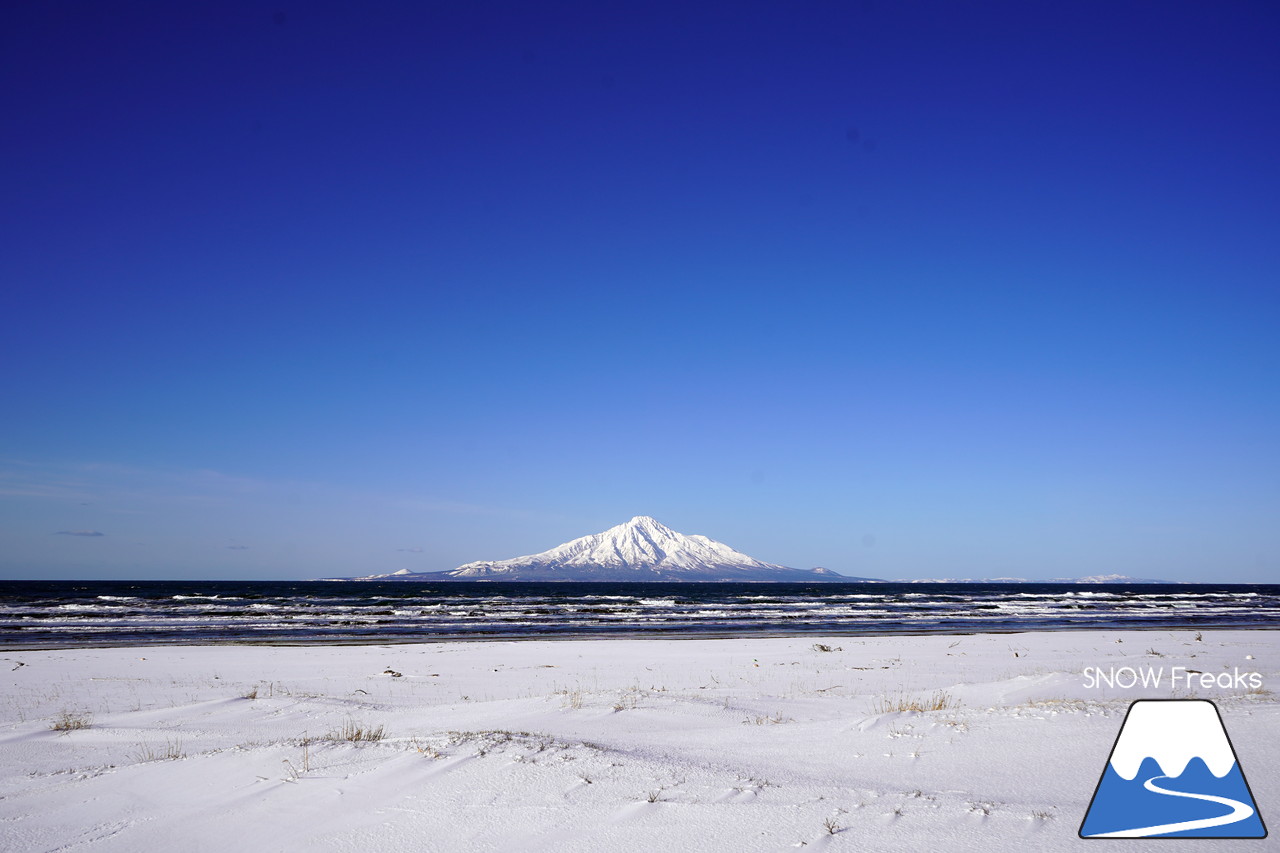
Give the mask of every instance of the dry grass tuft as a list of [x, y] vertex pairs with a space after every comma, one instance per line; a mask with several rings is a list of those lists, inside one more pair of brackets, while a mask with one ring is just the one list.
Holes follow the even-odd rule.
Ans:
[[166, 739], [164, 746], [160, 747], [145, 743], [139, 743], [138, 747], [131, 755], [139, 763], [167, 760], [177, 760], [185, 757], [181, 741], [177, 739]]
[[631, 687], [622, 692], [613, 706], [613, 710], [616, 712], [627, 710], [633, 710], [638, 707], [641, 698], [642, 692], [638, 687]]
[[74, 713], [70, 711], [63, 710], [55, 720], [51, 728], [53, 731], [66, 732], [76, 730], [89, 728], [91, 724], [91, 716], [87, 713]]
[[891, 697], [884, 697], [877, 701], [874, 707], [875, 713], [940, 711], [958, 707], [959, 702], [945, 690], [937, 690], [927, 699], [921, 699], [901, 694]]
[[370, 726], [348, 718], [341, 730], [331, 732], [326, 739], [333, 741], [344, 741], [354, 743], [362, 743], [377, 742], [383, 740], [386, 735], [385, 726]]
[[558, 690], [554, 693], [563, 697], [563, 707], [578, 710], [583, 707], [584, 699], [584, 695], [582, 689], [569, 689], [564, 689]]

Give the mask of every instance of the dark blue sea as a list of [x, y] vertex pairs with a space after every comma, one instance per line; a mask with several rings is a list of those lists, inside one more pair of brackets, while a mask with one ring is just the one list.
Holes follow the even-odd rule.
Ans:
[[0, 649], [191, 643], [396, 643], [446, 640], [625, 636], [642, 637], [725, 637], [814, 634], [861, 635], [1027, 631], [1102, 628], [1159, 629], [1280, 628], [1280, 585], [1122, 585], [889, 583], [811, 584], [487, 583], [144, 581], [41, 582], [0, 582]]

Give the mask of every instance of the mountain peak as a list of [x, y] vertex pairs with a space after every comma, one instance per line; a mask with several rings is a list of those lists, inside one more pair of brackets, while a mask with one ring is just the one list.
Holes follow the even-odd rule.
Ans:
[[638, 515], [626, 522], [609, 529], [606, 534], [616, 531], [654, 531], [674, 534], [673, 530], [650, 516]]
[[[498, 561], [479, 561], [465, 564], [445, 574], [457, 579], [630, 580], [813, 580], [816, 574], [760, 561], [706, 536], [681, 534], [648, 515], [637, 515], [628, 521], [596, 534], [579, 538], [538, 554]], [[823, 572], [816, 575], [821, 579], [835, 579], [841, 576]]]
[[822, 568], [803, 570], [760, 561], [706, 536], [681, 534], [648, 515], [636, 515], [628, 521], [593, 535], [581, 537], [540, 553], [506, 560], [469, 562], [450, 571], [369, 576], [352, 580], [513, 581], [707, 582], [866, 582], [874, 579], [850, 577]]

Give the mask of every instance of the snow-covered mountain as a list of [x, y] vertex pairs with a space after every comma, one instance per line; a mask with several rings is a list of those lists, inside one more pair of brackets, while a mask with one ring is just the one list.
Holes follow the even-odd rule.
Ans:
[[470, 562], [446, 572], [414, 573], [402, 571], [387, 575], [373, 575], [359, 580], [473, 580], [535, 581], [773, 581], [809, 582], [818, 581], [860, 581], [868, 579], [847, 577], [823, 568], [801, 570], [760, 561], [705, 536], [680, 534], [648, 516], [639, 516], [603, 532], [576, 539], [541, 553], [506, 560]]
[[1104, 575], [1096, 575], [1072, 579], [1053, 579], [1049, 582], [1055, 582], [1083, 584], [1169, 584], [1174, 582], [1165, 580], [1133, 577], [1116, 574], [1108, 574]]

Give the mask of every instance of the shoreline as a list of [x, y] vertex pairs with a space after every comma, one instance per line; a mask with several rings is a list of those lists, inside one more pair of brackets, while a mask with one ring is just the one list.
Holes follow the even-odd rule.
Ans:
[[729, 640], [831, 638], [873, 638], [1002, 635], [1095, 632], [1109, 630], [1140, 633], [1167, 632], [1280, 631], [1280, 623], [1254, 626], [1199, 624], [1186, 625], [1128, 626], [1106, 629], [1093, 625], [1071, 626], [1058, 625], [1042, 628], [1013, 627], [980, 630], [960, 629], [869, 631], [827, 631], [759, 632], [710, 631], [694, 633], [662, 630], [607, 633], [603, 631], [559, 634], [521, 634], [477, 636], [459, 635], [427, 637], [393, 637], [374, 639], [319, 638], [315, 640], [226, 639], [220, 640], [206, 638], [178, 643], [168, 637], [154, 641], [109, 643], [76, 643], [61, 645], [11, 644], [0, 641], [0, 653], [32, 651], [61, 651], [81, 649], [130, 649], [167, 647], [184, 648], [208, 646], [213, 647], [279, 647], [292, 648], [435, 645], [449, 643], [548, 642], [636, 640], [650, 642], [656, 641]]
[[[367, 645], [204, 644], [0, 652], [0, 749], [0, 848], [37, 850], [87, 844], [107, 853], [152, 849], [275, 851], [284, 850], [617, 851], [687, 847], [710, 850], [1075, 850], [1077, 830], [1129, 704], [1139, 698], [1214, 698], [1265, 818], [1280, 797], [1279, 685], [1280, 633], [1258, 630], [1096, 630], [872, 636], [818, 634], [768, 638], [536, 639]], [[1252, 667], [1261, 671], [1259, 690], [1085, 686], [1084, 667], [1178, 667], [1212, 673]], [[1122, 849], [1142, 850], [1141, 842], [1117, 841]], [[1213, 841], [1210, 850], [1246, 843]]]

